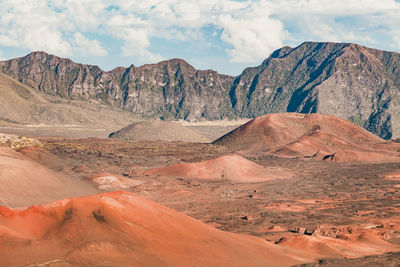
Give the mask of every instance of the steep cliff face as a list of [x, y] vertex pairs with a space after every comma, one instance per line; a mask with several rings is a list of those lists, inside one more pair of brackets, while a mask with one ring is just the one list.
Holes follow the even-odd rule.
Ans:
[[[2, 72], [20, 81], [21, 82], [48, 94], [64, 97], [71, 97], [78, 96], [87, 97], [100, 95], [108, 89], [112, 91], [118, 91], [118, 82], [112, 79], [111, 75], [105, 73], [97, 66], [78, 64], [68, 59], [61, 58], [41, 52], [34, 52], [24, 57], [15, 59], [1, 63]], [[100, 85], [99, 82], [107, 80], [108, 81]], [[112, 92], [107, 92], [111, 96]]]
[[118, 68], [106, 73], [96, 66], [78, 64], [68, 59], [61, 58], [41, 52], [34, 52], [24, 57], [15, 59], [0, 63], [0, 71], [32, 87], [49, 94], [72, 99], [97, 99], [107, 104], [120, 107], [148, 118], [160, 117], [166, 119], [181, 119], [192, 120], [202, 117], [209, 119], [220, 119], [226, 117], [233, 117], [228, 93], [234, 78], [226, 75], [221, 75], [214, 71], [198, 71], [186, 62], [179, 59], [174, 59], [156, 64], [146, 65], [139, 67], [131, 66], [127, 68]]
[[376, 50], [353, 44], [341, 43], [317, 43], [307, 42], [295, 48], [285, 47], [276, 51], [258, 67], [246, 69], [235, 81], [230, 93], [233, 100], [233, 107], [236, 113], [245, 116], [255, 117], [268, 113], [280, 112], [323, 113], [336, 115], [352, 121], [380, 136], [387, 139], [400, 134], [400, 54]]
[[168, 61], [164, 61], [157, 64], [147, 65], [137, 68], [132, 66], [125, 70], [120, 76], [123, 106], [129, 110], [153, 118], [159, 116], [164, 119], [179, 119], [194, 120], [203, 117], [209, 119], [220, 119], [226, 117], [233, 117], [233, 113], [231, 107], [228, 93], [233, 81], [233, 77], [221, 75], [214, 71], [198, 71], [186, 62], [179, 59], [173, 59]]
[[96, 66], [77, 64], [68, 59], [64, 59], [41, 52], [35, 52], [21, 58], [0, 62], [0, 71], [40, 91], [65, 98], [78, 99], [95, 99], [112, 106], [124, 109], [148, 118], [178, 119], [193, 120], [202, 118], [209, 119], [252, 117], [278, 112], [322, 113], [333, 114], [353, 121], [383, 138], [400, 137], [400, 54], [367, 48], [359, 45], [344, 43], [323, 43], [307, 42], [295, 48], [285, 47], [277, 50], [258, 67], [245, 69], [241, 75], [234, 77], [223, 75], [211, 70], [203, 71], [197, 70], [183, 60], [174, 59], [140, 67], [118, 68], [106, 73]]

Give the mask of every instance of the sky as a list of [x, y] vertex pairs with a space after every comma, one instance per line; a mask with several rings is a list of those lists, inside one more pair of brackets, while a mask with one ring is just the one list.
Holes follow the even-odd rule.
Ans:
[[275, 50], [286, 45], [294, 47], [306, 41], [352, 42], [379, 49], [400, 52], [400, 0], [229, 0], [0, 0], [0, 60], [23, 56], [33, 51], [42, 51], [59, 56], [71, 58], [74, 62], [97, 65], [107, 71], [120, 66], [140, 65], [154, 63], [173, 58], [182, 58], [198, 69], [213, 69], [225, 74], [239, 75], [245, 67], [258, 65]]

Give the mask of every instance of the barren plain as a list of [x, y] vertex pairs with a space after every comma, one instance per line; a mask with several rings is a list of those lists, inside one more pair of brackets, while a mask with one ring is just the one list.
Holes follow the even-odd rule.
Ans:
[[[196, 233], [202, 233], [203, 224], [209, 225], [204, 230], [211, 239], [202, 241], [211, 247], [200, 245], [197, 249], [204, 259], [207, 250], [212, 247], [224, 255], [233, 259], [237, 249], [248, 250], [252, 252], [230, 262], [217, 257], [214, 262], [203, 261], [186, 251], [189, 258], [182, 258], [177, 253], [167, 257], [168, 250], [163, 246], [149, 250], [143, 249], [155, 243], [162, 244], [166, 239], [157, 232], [151, 241], [146, 241], [146, 232], [140, 235], [142, 253], [137, 252], [135, 245], [138, 241], [120, 238], [117, 244], [112, 235], [85, 236], [95, 243], [82, 245], [74, 234], [75, 228], [64, 228], [65, 215], [60, 226], [52, 226], [40, 237], [32, 237], [32, 233], [20, 233], [6, 238], [5, 247], [12, 244], [33, 257], [31, 262], [19, 262], [20, 266], [47, 262], [47, 266], [68, 266], [83, 262], [87, 264], [113, 263], [122, 266], [128, 265], [129, 259], [122, 255], [121, 244], [138, 254], [136, 265], [186, 265], [194, 262], [209, 266], [225, 265], [250, 266], [288, 266], [297, 264], [307, 266], [400, 266], [400, 161], [392, 160], [385, 162], [355, 158], [345, 161], [335, 161], [317, 153], [311, 156], [291, 153], [284, 155], [266, 147], [267, 139], [263, 139], [263, 150], [256, 149], [236, 151], [234, 146], [206, 143], [151, 141], [139, 142], [106, 138], [71, 138], [42, 136], [35, 139], [41, 142], [39, 146], [16, 149], [18, 153], [57, 174], [93, 186], [89, 191], [106, 193], [100, 199], [111, 198], [116, 201], [100, 202], [94, 197], [71, 200], [73, 204], [65, 204], [73, 210], [67, 227], [76, 227], [91, 211], [82, 210], [83, 204], [93, 209], [94, 222], [88, 221], [83, 224], [97, 223], [93, 231], [105, 232], [106, 221], [117, 236], [123, 231], [137, 238], [138, 230], [127, 229], [116, 218], [122, 218], [123, 211], [111, 211], [109, 205], [119, 206], [124, 203], [125, 193], [107, 193], [122, 190], [140, 198], [129, 211], [137, 216], [123, 218], [129, 223], [143, 222], [149, 234], [163, 225], [182, 223]], [[383, 147], [395, 158], [399, 144], [370, 136], [365, 133], [369, 139], [368, 147]], [[200, 240], [198, 236], [187, 237], [185, 227], [182, 232], [173, 232], [178, 241], [165, 245], [182, 252], [189, 244], [181, 244], [179, 240]], [[201, 133], [208, 133], [209, 138], [223, 132], [227, 125], [201, 125]], [[50, 257], [35, 258], [41, 249], [47, 250], [50, 243], [62, 248], [57, 251], [57, 259]], [[163, 221], [149, 224], [156, 209], [152, 201], [162, 205]], [[0, 222], [7, 229], [12, 223], [9, 211], [2, 211]], [[310, 125], [318, 134], [307, 132], [307, 137], [323, 136], [324, 126], [317, 130]], [[23, 245], [15, 236], [31, 240], [37, 238], [31, 245]], [[47, 205], [35, 207], [43, 214], [52, 214]], [[249, 235], [265, 242], [263, 253], [257, 240], [250, 241]], [[187, 215], [204, 224], [190, 223], [182, 214]], [[108, 261], [104, 258], [92, 259], [100, 253], [109, 253]], [[73, 243], [59, 243], [59, 238], [66, 238]], [[303, 134], [295, 132], [301, 135], [299, 140], [289, 143], [304, 142]], [[181, 214], [164, 211], [164, 206]], [[230, 237], [222, 233], [233, 233], [241, 235]], [[212, 227], [224, 231], [213, 233]], [[247, 130], [238, 130], [242, 137]], [[88, 229], [83, 228], [82, 235], [86, 235]], [[357, 149], [366, 149], [365, 146], [357, 145]], [[154, 208], [142, 210], [141, 206]], [[246, 176], [258, 178], [247, 180]], [[320, 141], [308, 144], [319, 145]], [[332, 148], [327, 142], [324, 147]]]

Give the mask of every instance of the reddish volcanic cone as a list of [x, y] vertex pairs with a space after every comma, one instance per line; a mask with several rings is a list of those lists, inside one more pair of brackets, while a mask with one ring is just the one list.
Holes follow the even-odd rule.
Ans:
[[92, 266], [232, 266], [287, 266], [312, 260], [310, 256], [300, 256], [296, 249], [280, 247], [255, 237], [221, 231], [168, 208], [126, 192], [113, 192], [87, 197], [73, 198], [20, 210], [0, 208], [0, 256], [2, 265], [7, 266], [52, 263]]
[[144, 173], [148, 175], [161, 175], [185, 178], [192, 178], [208, 180], [229, 180], [241, 183], [250, 183], [259, 182], [277, 179], [289, 178], [293, 176], [293, 173], [292, 173], [280, 168], [274, 168], [270, 167], [266, 168], [257, 164], [238, 155], [226, 155], [210, 160], [194, 163], [185, 163], [175, 164], [170, 166], [153, 169]]
[[400, 145], [387, 142], [364, 129], [348, 121], [332, 115], [314, 114], [280, 113], [282, 114], [271, 114], [259, 117], [241, 126], [229, 133], [214, 141], [213, 144], [222, 145], [243, 153], [257, 154], [258, 153], [268, 153], [283, 157], [313, 157], [322, 158], [337, 153], [335, 161], [350, 161], [373, 162], [377, 159], [377, 161], [400, 161], [398, 150]]

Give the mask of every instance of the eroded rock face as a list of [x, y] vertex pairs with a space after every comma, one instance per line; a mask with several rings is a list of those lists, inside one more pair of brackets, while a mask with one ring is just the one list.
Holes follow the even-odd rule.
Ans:
[[398, 121], [400, 102], [400, 54], [376, 50], [353, 44], [341, 43], [319, 43], [307, 42], [295, 48], [286, 47], [276, 51], [258, 67], [246, 69], [235, 81], [231, 94], [236, 112], [242, 116], [256, 117], [266, 113], [281, 112], [320, 113], [333, 114], [352, 121], [367, 129], [383, 138], [387, 139], [400, 134], [400, 126]]
[[319, 113], [333, 114], [352, 121], [385, 139], [400, 136], [400, 54], [372, 49], [358, 45], [346, 43], [324, 43], [306, 42], [295, 48], [285, 47], [277, 50], [258, 67], [245, 69], [241, 75], [234, 77], [220, 74], [211, 70], [203, 71], [197, 70], [183, 60], [175, 59], [138, 67], [118, 68], [106, 73], [96, 66], [77, 64], [68, 59], [63, 59], [41, 52], [35, 52], [21, 58], [0, 62], [0, 71], [43, 92], [69, 98], [84, 98], [97, 99], [109, 105], [117, 106], [149, 118], [197, 120], [201, 118], [210, 119], [254, 117], [270, 113], [282, 112]]
[[179, 59], [174, 59], [156, 64], [146, 65], [139, 67], [131, 66], [127, 68], [118, 68], [106, 73], [96, 66], [78, 64], [68, 59], [61, 58], [41, 52], [33, 52], [27, 56], [0, 63], [0, 71], [32, 87], [49, 94], [60, 96], [64, 98], [96, 99], [106, 104], [122, 108], [149, 118], [161, 117], [167, 119], [182, 119], [191, 120], [202, 117], [209, 119], [219, 119], [233, 116], [229, 98], [229, 90], [233, 81], [233, 77], [219, 74], [214, 71], [198, 71], [186, 62]]

